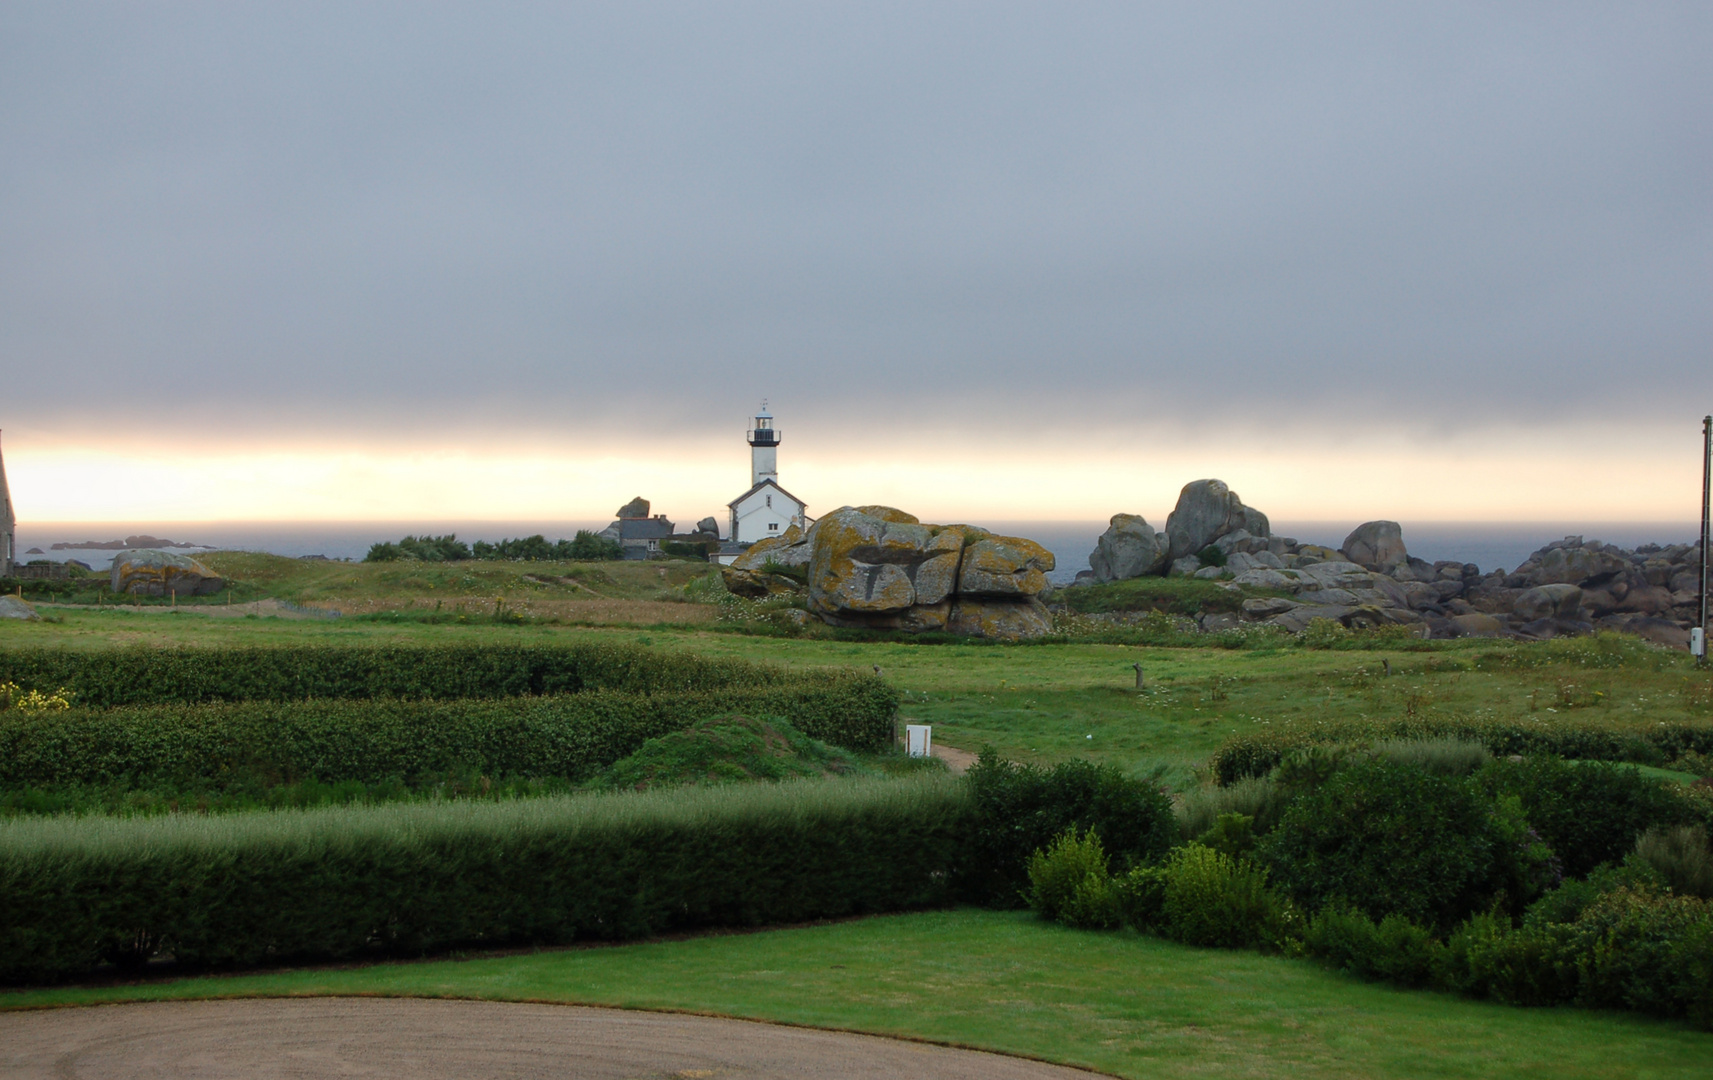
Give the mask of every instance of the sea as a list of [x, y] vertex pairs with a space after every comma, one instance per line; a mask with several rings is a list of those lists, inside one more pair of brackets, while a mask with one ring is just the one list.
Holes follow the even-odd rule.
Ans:
[[[19, 523], [16, 536], [21, 561], [77, 559], [98, 570], [109, 569], [115, 550], [53, 547], [57, 544], [119, 541], [144, 535], [191, 545], [170, 549], [194, 556], [198, 550], [227, 549], [267, 552], [290, 557], [360, 560], [373, 544], [407, 535], [454, 535], [467, 542], [542, 535], [551, 540], [572, 537], [580, 529], [603, 530], [612, 520], [358, 522], [189, 522]], [[1565, 520], [1560, 522], [1401, 522], [1408, 552], [1427, 561], [1452, 560], [1477, 564], [1484, 573], [1495, 569], [1512, 570], [1545, 544], [1572, 535], [1633, 548], [1642, 544], [1694, 543], [1700, 532], [1696, 522], [1602, 522]], [[977, 523], [998, 533], [1031, 538], [1055, 554], [1056, 566], [1049, 579], [1064, 585], [1089, 566], [1089, 557], [1106, 521], [983, 520]], [[1274, 521], [1273, 534], [1337, 548], [1358, 521]]]

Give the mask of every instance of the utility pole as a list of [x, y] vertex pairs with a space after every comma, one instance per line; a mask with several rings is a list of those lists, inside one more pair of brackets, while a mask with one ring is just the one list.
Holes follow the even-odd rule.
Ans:
[[1699, 624], [1692, 633], [1692, 647], [1698, 667], [1707, 667], [1707, 656], [1710, 495], [1713, 491], [1713, 452], [1713, 415], [1704, 417], [1704, 464], [1700, 539]]

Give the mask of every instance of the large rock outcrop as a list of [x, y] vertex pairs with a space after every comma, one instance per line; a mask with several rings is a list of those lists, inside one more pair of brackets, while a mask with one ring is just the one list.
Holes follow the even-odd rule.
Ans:
[[1046, 574], [1054, 568], [1054, 556], [1031, 539], [993, 535], [974, 526], [924, 524], [913, 516], [888, 506], [844, 507], [819, 519], [804, 535], [793, 529], [778, 539], [758, 543], [724, 571], [728, 588], [754, 596], [787, 588], [801, 568], [807, 572], [805, 590], [810, 611], [830, 625], [920, 632], [938, 630], [973, 636], [1010, 639], [1038, 636], [1050, 630], [1051, 618], [1039, 596], [1048, 589]]
[[212, 595], [225, 587], [225, 580], [201, 563], [184, 555], [152, 549], [123, 551], [115, 556], [110, 573], [111, 589], [116, 593], [155, 597]]
[[[1193, 553], [1174, 559], [1171, 572], [1226, 577], [1233, 586], [1277, 594], [1248, 596], [1242, 604], [1242, 618], [1296, 631], [1320, 617], [1355, 627], [1391, 623], [1417, 626], [1425, 636], [1547, 638], [1611, 629], [1636, 634], [1663, 645], [1683, 648], [1697, 611], [1700, 548], [1696, 544], [1647, 545], [1631, 550], [1574, 535], [1543, 546], [1510, 574], [1498, 569], [1485, 574], [1475, 564], [1448, 560], [1431, 562], [1409, 555], [1398, 523], [1372, 520], [1352, 530], [1339, 550], [1231, 527], [1241, 504], [1216, 481], [1188, 485], [1172, 520], [1180, 527], [1168, 554], [1202, 540], [1217, 527], [1227, 530], [1210, 542], [1226, 556], [1224, 568], [1202, 566]], [[1077, 585], [1115, 579], [1122, 533], [1138, 534], [1145, 524], [1121, 514], [1100, 540], [1089, 574], [1080, 576]], [[1204, 629], [1232, 616], [1203, 617]], [[1133, 557], [1122, 565], [1128, 570], [1142, 560]]]
[[1387, 572], [1410, 561], [1403, 539], [1401, 527], [1397, 522], [1381, 520], [1361, 524], [1347, 536], [1340, 551], [1353, 562], [1369, 570]]
[[1215, 479], [1192, 481], [1184, 486], [1174, 509], [1168, 517], [1165, 531], [1170, 541], [1169, 558], [1175, 560], [1194, 555], [1228, 533], [1244, 530], [1256, 537], [1270, 536], [1270, 524], [1265, 514], [1243, 504], [1239, 496], [1222, 481]]
[[1168, 534], [1154, 530], [1144, 518], [1138, 515], [1119, 513], [1110, 518], [1109, 528], [1098, 538], [1095, 550], [1090, 557], [1090, 565], [1096, 581], [1108, 582], [1158, 574], [1169, 564], [1170, 544]]

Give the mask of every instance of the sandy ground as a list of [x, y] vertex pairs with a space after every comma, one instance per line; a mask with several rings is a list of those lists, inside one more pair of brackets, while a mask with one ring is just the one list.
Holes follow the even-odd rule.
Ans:
[[930, 751], [931, 755], [944, 761], [951, 772], [955, 774], [962, 774], [977, 761], [976, 754], [939, 743], [933, 742]]
[[580, 1080], [634, 1080], [640, 1078], [797, 1078], [964, 1080], [1088, 1080], [1089, 1072], [997, 1055], [868, 1036], [703, 1017], [550, 1005], [376, 998], [308, 998], [141, 1004], [0, 1013], [0, 1076], [22, 1080], [93, 1077], [115, 1080], [364, 1077], [373, 1079], [576, 1077]]

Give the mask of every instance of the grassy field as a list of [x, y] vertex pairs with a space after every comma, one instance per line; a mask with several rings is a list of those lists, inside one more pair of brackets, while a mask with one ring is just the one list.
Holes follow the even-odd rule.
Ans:
[[1070, 931], [1025, 914], [958, 909], [737, 935], [481, 958], [177, 980], [106, 988], [72, 988], [0, 994], [0, 1008], [255, 995], [370, 994], [542, 1001], [690, 1011], [905, 1036], [1040, 1057], [1129, 1077], [1704, 1077], [1713, 1037], [1676, 1024], [1624, 1014], [1562, 1009], [1526, 1010], [1362, 983], [1301, 961], [1241, 952], [1194, 949], [1139, 935]]
[[[52, 609], [56, 621], [0, 625], [0, 648], [31, 643], [95, 649], [123, 644], [179, 645], [225, 643], [435, 641], [564, 641], [597, 637], [792, 666], [878, 668], [905, 693], [905, 716], [934, 725], [938, 742], [972, 751], [988, 744], [1017, 760], [1054, 761], [1080, 755], [1133, 768], [1164, 767], [1177, 773], [1200, 764], [1230, 734], [1289, 720], [1374, 719], [1442, 715], [1555, 718], [1595, 716], [1637, 726], [1690, 719], [1713, 721], [1713, 679], [1682, 653], [1646, 652], [1642, 662], [1607, 668], [1581, 666], [1569, 650], [1505, 642], [1461, 641], [1434, 651], [1324, 651], [1293, 648], [1242, 650], [1061, 644], [1015, 647], [761, 637], [691, 625], [587, 626], [483, 621], [428, 623], [277, 617], [215, 619], [195, 612]], [[625, 600], [615, 606], [646, 604], [693, 612], [712, 612], [712, 605]], [[1135, 663], [1144, 667], [1146, 686], [1135, 690]]]

